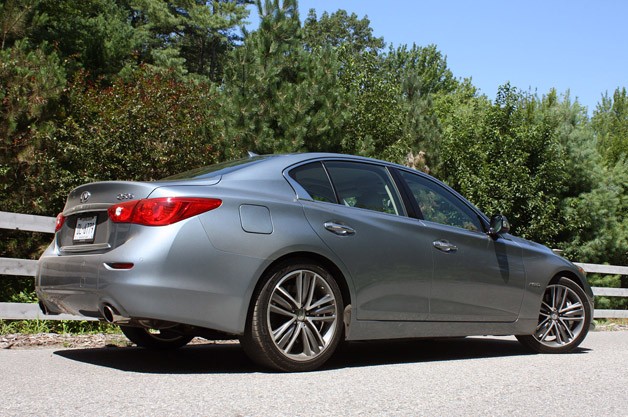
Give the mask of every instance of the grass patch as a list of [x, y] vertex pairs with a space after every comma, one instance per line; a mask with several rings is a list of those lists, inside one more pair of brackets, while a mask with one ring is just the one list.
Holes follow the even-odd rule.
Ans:
[[0, 335], [11, 334], [34, 334], [45, 333], [68, 334], [121, 334], [119, 327], [108, 323], [88, 321], [66, 320], [57, 321], [55, 320], [0, 320]]

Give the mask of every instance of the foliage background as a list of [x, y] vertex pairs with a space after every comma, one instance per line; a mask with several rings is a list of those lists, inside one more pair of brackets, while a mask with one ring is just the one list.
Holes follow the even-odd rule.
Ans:
[[[86, 182], [104, 180], [152, 180], [195, 167], [244, 155], [248, 149], [259, 153], [321, 151], [352, 153], [411, 164], [450, 184], [488, 214], [502, 212], [509, 216], [516, 234], [564, 250], [567, 257], [583, 262], [628, 265], [628, 98], [624, 85], [605, 95], [589, 117], [585, 109], [566, 92], [551, 90], [540, 96], [507, 84], [500, 87], [494, 102], [478, 92], [471, 80], [457, 78], [448, 67], [445, 54], [434, 45], [389, 45], [374, 35], [368, 20], [342, 10], [317, 16], [312, 10], [301, 23], [297, 0], [83, 0], [0, 0], [0, 210], [53, 216], [61, 210], [69, 189]], [[47, 235], [0, 231], [0, 257], [37, 258], [50, 239]], [[32, 280], [0, 280], [0, 301], [32, 299]], [[259, 29], [249, 33], [241, 29], [251, 3], [260, 19]], [[621, 277], [591, 277], [595, 285], [622, 286]]]

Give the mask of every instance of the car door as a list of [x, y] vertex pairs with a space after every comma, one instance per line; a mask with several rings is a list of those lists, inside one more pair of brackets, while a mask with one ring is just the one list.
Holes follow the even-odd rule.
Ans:
[[298, 193], [309, 223], [325, 244], [340, 258], [351, 275], [355, 290], [353, 310], [359, 320], [425, 320], [429, 312], [429, 292], [432, 275], [432, 256], [424, 241], [408, 231], [415, 220], [405, 216], [405, 208], [387, 168], [382, 165], [335, 160], [307, 164], [293, 169], [289, 174], [304, 190]]
[[525, 280], [521, 248], [506, 235], [495, 239], [485, 233], [485, 226], [479, 216], [468, 203], [444, 186], [426, 176], [399, 169], [400, 176], [405, 183], [421, 219], [413, 230], [419, 236], [424, 245], [429, 245], [433, 260], [434, 272], [431, 287], [429, 321], [482, 321], [509, 322], [517, 319], [521, 305]]

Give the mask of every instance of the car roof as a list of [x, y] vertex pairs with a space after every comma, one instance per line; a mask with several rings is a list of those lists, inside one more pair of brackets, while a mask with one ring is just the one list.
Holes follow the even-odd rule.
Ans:
[[334, 153], [314, 152], [308, 152], [306, 153], [255, 155], [245, 158], [220, 163], [198, 168], [175, 175], [163, 179], [163, 181], [175, 181], [206, 180], [219, 177], [226, 179], [276, 179], [285, 169], [297, 164], [324, 159], [336, 159], [346, 161], [366, 162], [393, 165], [392, 163], [359, 156]]

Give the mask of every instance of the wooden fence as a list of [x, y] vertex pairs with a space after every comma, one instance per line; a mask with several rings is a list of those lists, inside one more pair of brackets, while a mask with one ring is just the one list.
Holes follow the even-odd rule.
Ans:
[[[36, 232], [54, 233], [55, 223], [55, 218], [4, 212], [0, 212], [0, 229], [16, 230]], [[37, 304], [23, 303], [0, 303], [0, 319], [15, 319], [19, 320], [30, 319], [65, 320], [91, 320], [87, 318], [68, 315], [44, 316]], [[2, 275], [34, 277], [36, 273], [37, 261], [31, 260], [8, 258], [0, 258], [0, 280]], [[628, 267], [580, 263], [575, 263], [589, 273], [628, 275]], [[594, 295], [609, 297], [628, 297], [628, 289], [622, 288], [593, 287]], [[619, 310], [597, 309], [593, 312], [595, 318], [628, 318], [628, 310]]]

